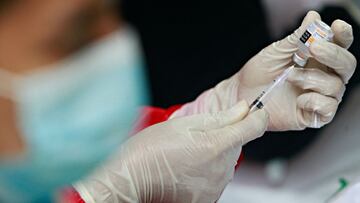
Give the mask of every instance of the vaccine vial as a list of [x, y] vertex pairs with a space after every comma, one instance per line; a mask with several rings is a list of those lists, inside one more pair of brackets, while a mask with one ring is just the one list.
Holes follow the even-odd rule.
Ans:
[[321, 40], [332, 41], [334, 35], [330, 27], [325, 23], [319, 20], [314, 21], [316, 22], [311, 23], [301, 37], [298, 42], [298, 50], [293, 56], [293, 61], [298, 65], [302, 67], [306, 64], [308, 59], [311, 55], [309, 49], [311, 44], [317, 41]]

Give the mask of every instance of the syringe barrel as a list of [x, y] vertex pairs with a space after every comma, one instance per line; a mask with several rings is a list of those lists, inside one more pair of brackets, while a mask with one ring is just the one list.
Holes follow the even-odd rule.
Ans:
[[290, 66], [290, 67], [286, 69], [283, 73], [274, 79], [271, 85], [269, 86], [264, 90], [261, 93], [252, 103], [250, 106], [250, 113], [258, 109], [262, 109], [264, 106], [268, 101], [274, 93], [286, 80], [288, 76], [294, 68], [294, 66]]
[[262, 109], [264, 106], [262, 99], [262, 98], [266, 92], [264, 90], [252, 103], [250, 106], [250, 110], [249, 113], [251, 113], [259, 109]]

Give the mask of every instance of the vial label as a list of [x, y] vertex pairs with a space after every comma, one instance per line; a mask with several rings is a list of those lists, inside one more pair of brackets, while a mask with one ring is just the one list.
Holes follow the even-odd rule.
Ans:
[[311, 36], [311, 33], [310, 32], [306, 30], [306, 32], [301, 36], [300, 41], [304, 43], [305, 44]]
[[325, 33], [319, 28], [314, 24], [310, 24], [305, 32], [301, 37], [300, 40], [305, 46], [310, 47], [310, 46], [315, 40], [322, 39], [326, 39], [326, 33]]

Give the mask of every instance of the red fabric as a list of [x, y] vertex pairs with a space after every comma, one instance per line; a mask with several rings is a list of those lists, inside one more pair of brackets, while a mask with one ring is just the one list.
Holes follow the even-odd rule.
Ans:
[[236, 170], [239, 168], [240, 164], [244, 158], [244, 156], [242, 152], [239, 158], [235, 167], [235, 171]]
[[81, 197], [79, 193], [73, 188], [68, 188], [62, 191], [62, 196], [63, 198], [61, 202], [70, 203], [85, 203], [85, 202]]
[[[176, 105], [167, 109], [163, 109], [155, 107], [144, 107], [141, 111], [141, 113], [135, 124], [134, 130], [132, 131], [131, 135], [133, 135], [142, 130], [148, 127], [165, 121], [169, 119], [172, 114], [182, 106], [183, 105]], [[76, 190], [69, 188], [71, 189], [66, 189], [64, 193], [63, 192], [63, 196], [67, 203], [85, 203], [85, 201], [84, 201]], [[243, 159], [243, 155], [242, 153], [239, 159], [235, 168], [236, 170], [239, 166], [239, 164]]]
[[177, 110], [183, 106], [181, 105], [176, 105], [166, 109], [165, 109], [154, 107], [144, 107], [141, 111], [141, 113], [135, 124], [134, 130], [131, 134], [133, 135], [146, 128], [155, 124], [157, 124], [165, 121], [169, 119], [172, 114]]

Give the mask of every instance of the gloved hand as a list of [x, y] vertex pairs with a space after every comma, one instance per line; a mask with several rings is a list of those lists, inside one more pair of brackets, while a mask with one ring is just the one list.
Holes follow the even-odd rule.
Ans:
[[130, 139], [122, 147], [118, 154], [108, 164], [101, 168], [88, 178], [76, 184], [75, 187], [86, 203], [97, 202], [207, 202], [215, 202], [220, 196], [227, 183], [232, 179], [236, 162], [240, 154], [242, 145], [262, 135], [266, 129], [268, 120], [267, 113], [262, 109], [247, 116], [249, 106], [243, 101], [226, 111], [214, 114], [204, 114], [174, 119], [155, 125], [144, 130]]
[[[345, 49], [350, 46], [353, 41], [352, 27], [340, 19], [333, 22], [331, 27], [334, 33], [334, 43], [326, 42], [317, 43], [312, 44], [310, 51], [314, 57], [308, 63], [305, 68], [297, 68], [293, 70], [285, 84], [278, 90], [275, 93], [265, 106], [266, 109], [270, 116], [269, 130], [277, 131], [292, 130], [300, 130], [312, 125], [314, 113], [316, 113], [320, 121], [318, 127], [330, 122], [335, 114], [345, 89], [345, 85], [353, 74], [356, 66], [356, 60], [354, 56]], [[178, 117], [200, 113], [209, 112], [216, 112], [230, 107], [239, 101], [245, 99], [249, 104], [279, 75], [288, 67], [293, 64], [292, 57], [298, 48], [297, 42], [306, 29], [309, 24], [320, 18], [318, 13], [311, 11], [306, 16], [300, 28], [295, 31], [294, 33], [282, 40], [274, 43], [264, 49], [250, 60], [239, 72], [232, 77], [218, 84], [216, 87], [205, 92], [197, 98], [194, 102], [186, 104], [180, 109], [174, 113], [172, 117]]]

